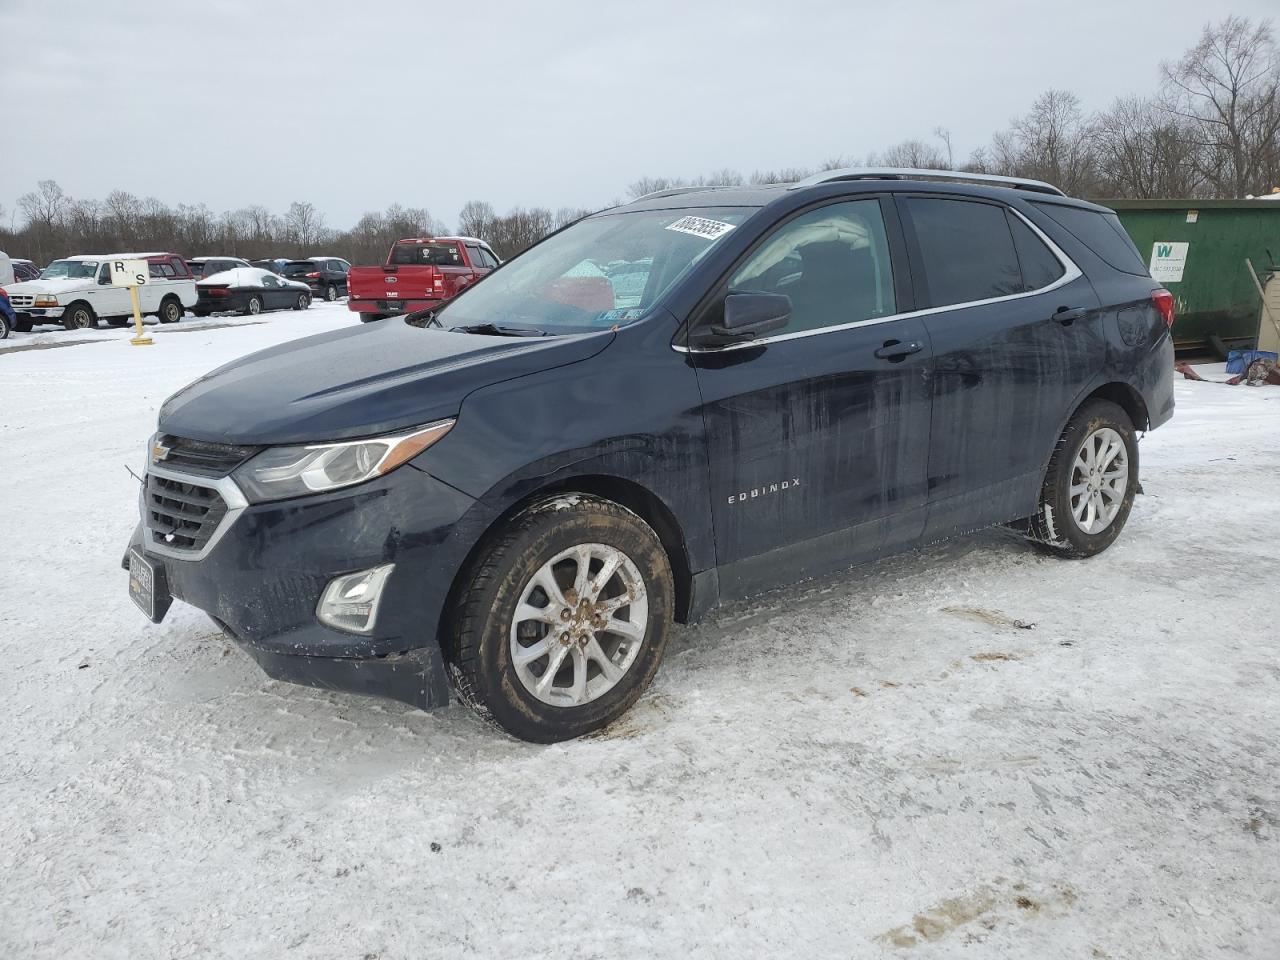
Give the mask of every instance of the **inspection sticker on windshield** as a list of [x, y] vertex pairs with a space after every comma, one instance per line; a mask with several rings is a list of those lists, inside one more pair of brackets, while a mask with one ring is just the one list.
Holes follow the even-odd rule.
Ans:
[[733, 224], [695, 216], [686, 216], [667, 226], [665, 229], [684, 233], [714, 241], [734, 228]]

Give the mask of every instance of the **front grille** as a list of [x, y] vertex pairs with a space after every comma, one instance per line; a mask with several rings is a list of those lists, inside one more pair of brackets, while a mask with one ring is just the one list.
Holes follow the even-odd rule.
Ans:
[[13, 294], [10, 298], [12, 306], [16, 308], [21, 307], [31, 307], [34, 303], [34, 295]]
[[168, 448], [168, 452], [161, 462], [164, 467], [193, 472], [213, 478], [219, 478], [227, 475], [239, 465], [262, 449], [258, 446], [225, 444], [201, 441], [167, 435], [156, 438], [158, 444]]
[[153, 544], [171, 549], [199, 551], [209, 542], [227, 512], [227, 505], [217, 490], [212, 487], [189, 483], [148, 473], [146, 489], [147, 527]]

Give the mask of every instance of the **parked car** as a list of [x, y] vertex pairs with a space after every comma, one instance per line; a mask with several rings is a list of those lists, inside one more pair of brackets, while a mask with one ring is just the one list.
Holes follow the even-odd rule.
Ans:
[[10, 262], [15, 276], [15, 281], [22, 282], [39, 278], [40, 270], [33, 261], [26, 259], [19, 259], [15, 258]]
[[303, 260], [290, 261], [284, 264], [280, 272], [285, 278], [306, 282], [316, 296], [332, 302], [348, 293], [348, 275], [351, 265], [346, 261], [339, 258], [327, 257], [314, 257]]
[[275, 274], [282, 275], [283, 267], [291, 261], [281, 258], [273, 259], [255, 260], [251, 262], [251, 265], [257, 268], [269, 270]]
[[349, 273], [349, 309], [360, 314], [361, 321], [372, 322], [391, 315], [431, 308], [454, 296], [498, 266], [500, 261], [484, 242], [474, 238], [457, 237], [403, 239], [393, 244], [383, 266], [354, 266]]
[[0, 339], [6, 339], [13, 328], [16, 320], [16, 316], [6, 291], [4, 288], [0, 288]]
[[250, 267], [250, 263], [244, 259], [231, 257], [204, 256], [192, 258], [186, 261], [192, 275], [198, 283], [202, 277], [234, 269]]
[[6, 253], [0, 250], [0, 285], [14, 283], [16, 278], [13, 263]]
[[256, 315], [266, 310], [289, 309], [304, 310], [311, 304], [311, 292], [307, 284], [283, 278], [268, 270], [252, 267], [238, 267], [210, 275], [197, 282], [198, 301], [191, 310], [196, 316], [203, 317], [215, 312], [236, 312], [247, 315]]
[[197, 297], [194, 281], [182, 257], [172, 253], [145, 252], [74, 256], [55, 261], [45, 268], [38, 279], [15, 284], [8, 288], [13, 306], [17, 314], [16, 329], [28, 332], [34, 324], [61, 324], [67, 329], [95, 328], [102, 319], [112, 326], [125, 326], [132, 318], [132, 304], [128, 288], [111, 286], [108, 260], [117, 259], [143, 259], [149, 262], [149, 281], [139, 289], [140, 310], [145, 314], [157, 316], [162, 324], [178, 322], [186, 308], [196, 305]]
[[[715, 604], [998, 523], [1014, 525], [1053, 556], [1077, 559], [1102, 552], [1120, 535], [1139, 489], [1137, 431], [1158, 428], [1173, 415], [1172, 296], [1153, 280], [1110, 209], [1070, 198], [1042, 182], [933, 171], [831, 170], [791, 185], [664, 191], [589, 217], [542, 241], [440, 309], [250, 354], [199, 379], [164, 402], [150, 450], [140, 522], [125, 556], [132, 598], [158, 622], [175, 596], [205, 611], [274, 678], [383, 695], [425, 707], [447, 703], [451, 688], [483, 718], [528, 741], [558, 741], [601, 728], [632, 705], [658, 669], [673, 621], [694, 622]], [[649, 264], [639, 303], [608, 304], [607, 264]]]

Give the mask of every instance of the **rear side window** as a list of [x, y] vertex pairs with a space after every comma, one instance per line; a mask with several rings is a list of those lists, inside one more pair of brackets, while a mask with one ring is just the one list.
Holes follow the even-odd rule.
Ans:
[[1139, 276], [1148, 276], [1147, 266], [1115, 214], [1099, 212], [1082, 208], [1036, 202], [1035, 206], [1062, 226], [1100, 258], [1117, 270]]
[[1013, 213], [1008, 213], [1008, 222], [1011, 230], [1023, 280], [1023, 288], [1027, 291], [1033, 291], [1048, 286], [1062, 277], [1065, 272], [1063, 265], [1026, 223]]
[[907, 206], [922, 256], [931, 306], [937, 307], [984, 300], [1023, 292], [1023, 278], [1009, 225], [1003, 207], [979, 202], [934, 198], [908, 198]]

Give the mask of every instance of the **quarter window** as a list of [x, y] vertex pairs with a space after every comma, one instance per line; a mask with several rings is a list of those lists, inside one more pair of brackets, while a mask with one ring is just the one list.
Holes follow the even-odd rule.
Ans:
[[934, 198], [909, 198], [907, 204], [923, 261], [931, 307], [938, 307], [995, 298], [1023, 292], [1023, 280], [1010, 229], [1003, 208], [990, 203]]
[[1048, 286], [1063, 276], [1065, 270], [1062, 264], [1025, 222], [1014, 213], [1007, 213], [1008, 221], [1012, 234], [1021, 272], [1024, 290], [1033, 291]]
[[888, 247], [879, 201], [867, 199], [827, 205], [808, 212], [781, 226], [757, 248], [729, 279], [728, 292], [764, 292], [788, 295], [792, 305], [792, 317], [783, 334], [852, 323], [895, 313], [896, 306]]

